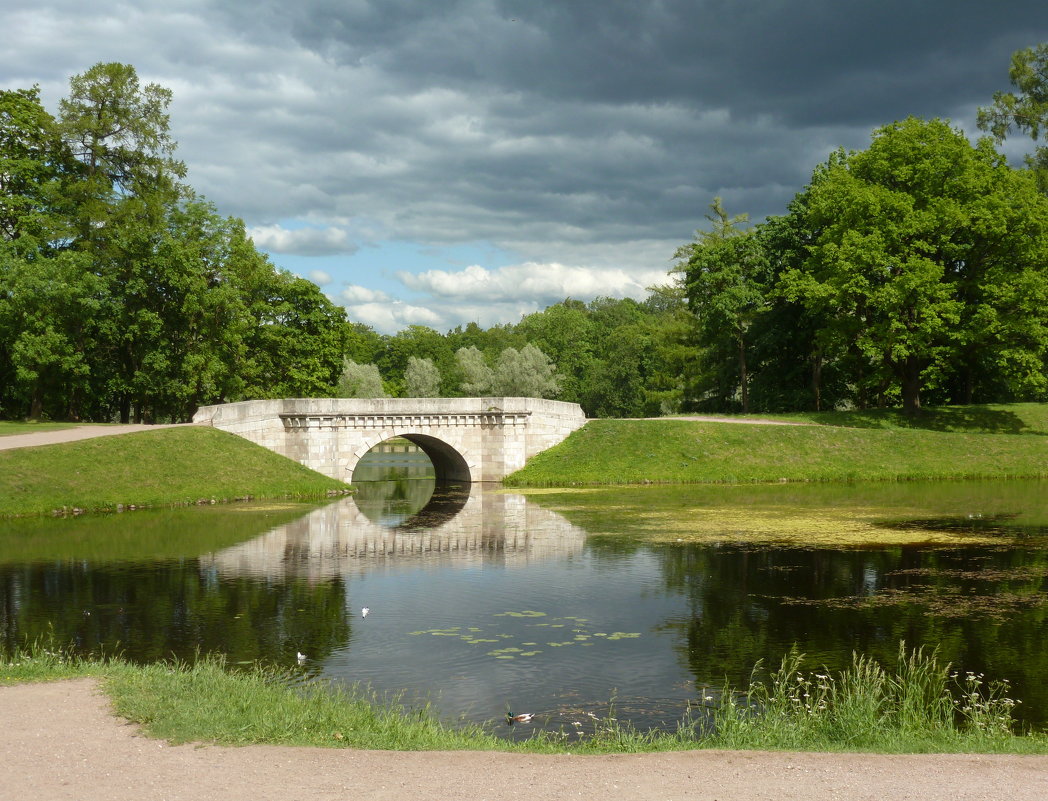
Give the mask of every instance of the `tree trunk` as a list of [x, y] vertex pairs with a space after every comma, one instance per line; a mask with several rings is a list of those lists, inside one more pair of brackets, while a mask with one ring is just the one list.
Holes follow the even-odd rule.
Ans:
[[903, 367], [902, 385], [903, 403], [904, 412], [908, 415], [916, 415], [920, 409], [920, 400], [919, 396], [920, 386], [920, 368], [917, 358], [913, 356], [908, 356]]
[[742, 410], [744, 414], [749, 414], [748, 378], [744, 340], [740, 337], [738, 340], [740, 381], [742, 400]]
[[821, 374], [823, 362], [821, 353], [816, 353], [813, 358], [812, 371], [812, 387], [815, 411], [821, 411]]
[[40, 419], [42, 415], [42, 394], [39, 380], [34, 385], [30, 406], [30, 410], [29, 419], [36, 421]]

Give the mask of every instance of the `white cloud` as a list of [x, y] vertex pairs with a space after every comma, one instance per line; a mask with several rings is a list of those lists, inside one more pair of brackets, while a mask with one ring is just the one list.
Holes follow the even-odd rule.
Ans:
[[425, 325], [439, 330], [445, 326], [442, 317], [431, 309], [398, 301], [384, 303], [378, 302], [351, 304], [346, 306], [349, 318], [354, 322], [360, 322], [370, 326], [380, 333], [392, 334], [410, 325]]
[[628, 271], [617, 268], [597, 268], [548, 263], [527, 262], [523, 264], [502, 267], [491, 270], [475, 264], [460, 271], [431, 270], [416, 274], [397, 272], [397, 278], [409, 289], [430, 293], [441, 298], [484, 300], [491, 302], [528, 300], [541, 304], [556, 302], [568, 297], [587, 301], [598, 296], [644, 298], [647, 286], [666, 281], [666, 272], [662, 270]]
[[338, 299], [346, 305], [366, 304], [392, 302], [392, 298], [384, 292], [353, 284], [347, 284], [339, 294]]
[[354, 253], [360, 247], [351, 241], [348, 233], [345, 229], [334, 227], [310, 227], [291, 229], [276, 224], [249, 228], [247, 232], [258, 247], [269, 252], [313, 256]]
[[322, 286], [332, 283], [334, 279], [330, 274], [322, 270], [311, 270], [308, 275], [309, 279], [321, 286]]

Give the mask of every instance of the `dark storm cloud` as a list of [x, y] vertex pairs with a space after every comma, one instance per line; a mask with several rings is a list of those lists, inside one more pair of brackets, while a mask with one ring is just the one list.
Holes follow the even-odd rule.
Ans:
[[[865, 148], [873, 128], [910, 115], [949, 117], [972, 134], [975, 109], [1007, 86], [1007, 67], [1013, 50], [1048, 40], [1048, 6], [1041, 0], [991, 3], [968, 0], [644, 0], [222, 0], [98, 0], [89, 7], [78, 0], [8, 0], [5, 47], [0, 49], [0, 86], [26, 86], [39, 82], [52, 109], [71, 76], [102, 60], [134, 63], [141, 77], [173, 89], [172, 128], [193, 185], [226, 213], [241, 216], [271, 253], [318, 256], [382, 253], [383, 241], [432, 246], [487, 243], [518, 262], [483, 266], [468, 282], [454, 269], [434, 268], [410, 288], [439, 294], [469, 284], [473, 301], [489, 286], [520, 286], [518, 268], [552, 275], [532, 302], [590, 285], [575, 269], [591, 270], [605, 291], [627, 291], [618, 271], [637, 276], [667, 268], [678, 245], [689, 238], [716, 194], [731, 213], [747, 211], [753, 219], [780, 213], [834, 148]], [[358, 304], [386, 304], [387, 285], [372, 295], [359, 286], [344, 297]], [[402, 265], [378, 263], [371, 273], [403, 274]], [[1016, 139], [1007, 152], [1017, 158], [1029, 144]]]
[[[1006, 84], [1007, 60], [1013, 50], [1048, 37], [1048, 15], [1042, 2], [990, 3], [952, 0], [942, 2], [806, 0], [739, 3], [716, 0], [566, 2], [562, 0], [457, 0], [440, 4], [407, 0], [316, 0], [299, 4], [265, 3], [249, 17], [226, 8], [252, 31], [287, 30], [296, 43], [363, 81], [378, 80], [383, 92], [408, 97], [443, 91], [469, 100], [457, 108], [435, 106], [420, 117], [420, 106], [347, 110], [342, 125], [314, 132], [318, 148], [356, 147], [375, 156], [399, 157], [410, 150], [410, 174], [394, 187], [379, 173], [356, 184], [367, 195], [372, 179], [400, 204], [424, 186], [470, 211], [479, 231], [512, 223], [516, 216], [570, 223], [601, 239], [626, 220], [659, 236], [680, 230], [683, 219], [695, 220], [714, 193], [747, 205], [755, 217], [781, 211], [786, 200], [805, 183], [813, 166], [837, 146], [863, 147], [872, 128], [909, 115], [966, 117]], [[457, 115], [472, 125], [477, 137], [441, 138], [448, 132], [429, 123]], [[434, 211], [427, 201], [399, 211], [399, 220], [409, 222]]]
[[738, 117], [772, 113], [789, 125], [876, 124], [914, 113], [928, 116], [949, 114], [960, 104], [983, 101], [999, 84], [1005, 67], [1000, 56], [1048, 35], [1048, 14], [1041, 2], [988, 3], [980, 0], [851, 2], [847, 0], [771, 0], [740, 3], [735, 0], [604, 0], [600, 2], [459, 0], [451, 3], [317, 1], [290, 7], [291, 31], [300, 42], [346, 64], [371, 65], [403, 79], [406, 85], [492, 86], [551, 99], [608, 104], [673, 102], [693, 107], [730, 107]]

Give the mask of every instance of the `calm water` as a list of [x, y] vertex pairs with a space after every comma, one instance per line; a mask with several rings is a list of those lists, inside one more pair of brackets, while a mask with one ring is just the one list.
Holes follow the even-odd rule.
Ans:
[[[473, 488], [437, 488], [417, 455], [391, 452], [371, 455], [376, 476], [393, 473], [387, 481], [362, 484], [359, 496], [316, 507], [280, 505], [257, 510], [229, 507], [131, 513], [104, 518], [9, 522], [0, 527], [0, 645], [8, 648], [49, 634], [84, 651], [117, 650], [141, 662], [218, 650], [235, 663], [261, 660], [318, 676], [431, 700], [447, 719], [495, 720], [508, 710], [539, 713], [543, 726], [568, 729], [606, 715], [613, 698], [617, 717], [643, 726], [673, 726], [701, 685], [743, 684], [758, 659], [774, 665], [794, 642], [819, 666], [845, 667], [854, 649], [892, 663], [899, 644], [937, 646], [956, 666], [1011, 680], [1024, 719], [1041, 727], [1048, 721], [1048, 628], [1048, 528], [1039, 516], [1048, 485], [1036, 482], [885, 488], [877, 500], [887, 521], [905, 492], [907, 510], [917, 497], [937, 497], [922, 525], [960, 526], [959, 542], [951, 546], [823, 547], [760, 545], [739, 537], [737, 522], [726, 524], [724, 538], [717, 542], [652, 544], [634, 532], [638, 515], [680, 515], [681, 503], [711, 489], [675, 488], [580, 496], [570, 511], [558, 500]], [[803, 502], [847, 509], [849, 497], [869, 513], [869, 488], [805, 488]], [[749, 508], [782, 489], [755, 488], [730, 502]], [[1000, 538], [977, 547], [963, 544], [968, 531]]]

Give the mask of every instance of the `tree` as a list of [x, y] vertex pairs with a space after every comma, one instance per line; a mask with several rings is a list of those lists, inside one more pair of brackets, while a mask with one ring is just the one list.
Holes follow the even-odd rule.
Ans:
[[[1020, 92], [995, 92], [992, 106], [979, 109], [977, 119], [979, 128], [992, 134], [998, 143], [1002, 143], [1013, 128], [1028, 135], [1036, 142], [1048, 131], [1048, 43], [1042, 43], [1034, 47], [1025, 48], [1013, 54], [1009, 71], [1010, 82]], [[1027, 164], [1036, 173], [1041, 190], [1048, 193], [1048, 146], [1038, 146], [1033, 155], [1027, 157]]]
[[[418, 325], [412, 325], [393, 336], [386, 337], [383, 342], [383, 349], [376, 359], [376, 363], [381, 373], [393, 390], [394, 395], [404, 395], [403, 381], [410, 357], [428, 358], [435, 364], [441, 376], [447, 379], [454, 371], [455, 365], [452, 347], [447, 338], [432, 328]], [[445, 393], [450, 395], [453, 387], [449, 386]]]
[[55, 120], [40, 104], [38, 86], [31, 89], [0, 90], [0, 241], [6, 244], [6, 252], [30, 258], [53, 250], [57, 243], [68, 238], [69, 185], [73, 178], [73, 157], [60, 138]]
[[[1021, 320], [1016, 305], [1025, 291], [1045, 298], [1044, 262], [1046, 206], [1031, 180], [1017, 175], [985, 139], [976, 146], [942, 120], [909, 119], [875, 130], [870, 148], [856, 153], [835, 152], [817, 171], [794, 212], [802, 216], [796, 226], [812, 233], [798, 265], [783, 271], [778, 286], [785, 299], [799, 303], [820, 321], [819, 337], [826, 347], [854, 361], [853, 378], [867, 385], [881, 398], [900, 397], [905, 411], [919, 410], [921, 392], [941, 386], [968, 359], [995, 353], [1018, 380], [1032, 386], [1043, 382], [1045, 312], [1026, 309], [1032, 316]], [[1008, 353], [1016, 340], [1034, 344], [1036, 358], [1024, 361]]]
[[93, 268], [105, 281], [111, 302], [99, 310], [106, 335], [100, 341], [107, 350], [97, 360], [106, 367], [105, 391], [115, 397], [121, 421], [128, 422], [134, 405], [139, 418], [144, 397], [155, 389], [150, 373], [151, 347], [166, 334], [155, 305], [164, 297], [155, 290], [157, 261], [153, 258], [157, 241], [163, 238], [170, 215], [185, 191], [180, 182], [186, 167], [172, 156], [176, 145], [169, 135], [168, 107], [172, 92], [155, 84], [140, 85], [135, 68], [126, 64], [100, 63], [70, 80], [70, 96], [60, 101], [57, 129], [78, 165], [78, 180], [70, 185], [75, 248], [89, 254]]
[[440, 371], [430, 358], [409, 357], [404, 379], [406, 397], [423, 398], [436, 397], [440, 395], [441, 378]]
[[78, 399], [83, 399], [91, 366], [90, 357], [94, 319], [99, 303], [99, 280], [84, 265], [82, 254], [63, 252], [51, 257], [30, 261], [0, 258], [0, 338], [12, 371], [5, 385], [3, 401], [18, 415], [38, 419], [48, 412], [49, 416], [79, 418]]
[[497, 396], [551, 398], [556, 397], [559, 391], [560, 379], [548, 357], [540, 350], [529, 343], [519, 351], [514, 348], [506, 348], [500, 355], [495, 368], [492, 391]]
[[70, 80], [70, 95], [59, 103], [60, 130], [75, 156], [84, 166], [89, 187], [98, 191], [100, 196], [137, 194], [175, 188], [175, 179], [185, 177], [185, 165], [172, 157], [177, 145], [169, 134], [168, 107], [172, 99], [172, 91], [153, 83], [141, 86], [134, 66], [114, 62], [97, 64]]
[[244, 233], [242, 224], [238, 219], [230, 261], [235, 280], [247, 309], [248, 329], [244, 338], [245, 357], [239, 368], [245, 383], [243, 393], [245, 398], [324, 397], [333, 391], [343, 371], [348, 332], [344, 308], [333, 304], [313, 282], [274, 267], [265, 255], [258, 252]]
[[494, 372], [487, 364], [483, 354], [474, 345], [456, 350], [455, 356], [457, 365], [463, 377], [460, 387], [461, 391], [467, 396], [484, 396], [491, 393], [494, 376]]
[[583, 377], [591, 368], [594, 361], [595, 331], [590, 309], [583, 302], [567, 299], [543, 310], [526, 316], [515, 326], [516, 332], [522, 335], [526, 343], [530, 343], [550, 357], [562, 378], [559, 397], [565, 401], [581, 402]]
[[713, 214], [705, 217], [713, 224], [710, 232], [697, 231], [696, 241], [678, 250], [678, 271], [683, 274], [688, 305], [698, 320], [699, 345], [714, 352], [728, 342], [737, 359], [737, 378], [743, 413], [750, 411], [747, 357], [750, 328], [755, 318], [765, 307], [768, 263], [759, 238], [740, 228], [748, 219], [747, 214], [729, 218], [718, 197], [710, 206]]
[[379, 398], [388, 397], [383, 389], [381, 377], [377, 366], [373, 364], [359, 364], [346, 358], [337, 389], [337, 397], [348, 398]]

